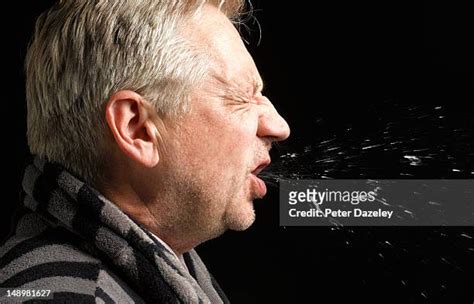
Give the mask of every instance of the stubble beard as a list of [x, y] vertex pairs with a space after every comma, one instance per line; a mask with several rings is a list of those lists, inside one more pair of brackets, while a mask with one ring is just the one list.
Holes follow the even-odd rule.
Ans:
[[202, 242], [220, 236], [227, 230], [243, 231], [250, 227], [255, 220], [255, 212], [253, 206], [253, 198], [251, 194], [247, 193], [248, 187], [248, 179], [239, 178], [235, 175], [223, 185], [225, 187], [218, 189], [200, 181], [199, 177], [191, 176], [187, 176], [179, 181], [175, 181], [174, 189], [177, 189], [176, 209], [175, 224], [180, 226], [186, 232], [187, 236], [194, 239], [198, 239]]

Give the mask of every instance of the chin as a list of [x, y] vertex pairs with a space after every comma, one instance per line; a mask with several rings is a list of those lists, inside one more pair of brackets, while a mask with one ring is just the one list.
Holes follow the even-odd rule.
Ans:
[[251, 201], [250, 204], [246, 206], [237, 212], [234, 212], [226, 217], [226, 225], [228, 229], [236, 231], [243, 231], [247, 229], [254, 223], [255, 219], [255, 212], [253, 208], [253, 204]]

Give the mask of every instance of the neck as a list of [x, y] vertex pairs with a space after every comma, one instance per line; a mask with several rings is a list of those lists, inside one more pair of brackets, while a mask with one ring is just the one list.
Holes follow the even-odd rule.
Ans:
[[[130, 185], [120, 185], [114, 184], [116, 190], [106, 187], [100, 187], [98, 190], [101, 194], [116, 205], [120, 209], [129, 216], [138, 222], [168, 245], [173, 251], [178, 256], [194, 248], [202, 242], [196, 234], [196, 230], [191, 228], [185, 224], [189, 221], [184, 221], [178, 214], [174, 207], [176, 204], [159, 201], [152, 199], [145, 200]], [[156, 212], [157, 208], [161, 212]]]

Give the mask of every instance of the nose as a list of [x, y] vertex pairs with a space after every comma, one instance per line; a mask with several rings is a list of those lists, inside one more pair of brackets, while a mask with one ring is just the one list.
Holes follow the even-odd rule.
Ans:
[[260, 104], [262, 110], [259, 117], [259, 123], [257, 133], [258, 137], [265, 137], [270, 138], [274, 141], [282, 141], [288, 138], [290, 134], [290, 129], [288, 123], [282, 118], [268, 98], [262, 97]]

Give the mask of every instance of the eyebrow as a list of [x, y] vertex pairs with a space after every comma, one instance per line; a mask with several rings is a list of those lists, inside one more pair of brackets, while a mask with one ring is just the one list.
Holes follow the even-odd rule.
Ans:
[[234, 82], [230, 81], [230, 82], [217, 75], [213, 75], [213, 78], [217, 80], [217, 81], [225, 86], [225, 90], [226, 92], [223, 97], [235, 100], [242, 100], [249, 101], [255, 97], [259, 92], [263, 91], [264, 87], [264, 83], [262, 79], [259, 75], [255, 75], [250, 79], [252, 92], [250, 92], [245, 89], [243, 89]]
[[239, 100], [244, 100], [250, 102], [258, 93], [263, 91], [264, 87], [264, 85], [263, 81], [260, 77], [256, 76], [252, 77], [252, 88], [251, 97], [246, 89], [242, 90], [239, 86], [235, 86], [235, 83], [231, 85], [228, 87], [230, 95], [233, 96], [234, 99]]

